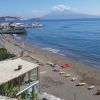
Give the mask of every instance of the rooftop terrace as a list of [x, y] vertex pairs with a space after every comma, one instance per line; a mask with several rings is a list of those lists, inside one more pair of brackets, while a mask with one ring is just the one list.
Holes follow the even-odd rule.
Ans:
[[[19, 77], [17, 76], [21, 76], [21, 75], [26, 73], [27, 72], [32, 70], [33, 69], [37, 68], [38, 66], [38, 65], [24, 60], [20, 58], [16, 58], [18, 59], [9, 60], [1, 61], [0, 64], [0, 85], [9, 81], [13, 79]], [[20, 65], [22, 66], [22, 69], [18, 70], [15, 69], [18, 69], [19, 64]]]

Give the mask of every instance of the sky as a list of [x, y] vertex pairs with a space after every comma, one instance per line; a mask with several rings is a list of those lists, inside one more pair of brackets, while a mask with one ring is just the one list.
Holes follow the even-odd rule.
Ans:
[[28, 17], [38, 17], [43, 16], [49, 13], [49, 12], [56, 11], [65, 11], [70, 10], [81, 13], [93, 15], [100, 15], [100, 0], [0, 0], [0, 16], [13, 16]]

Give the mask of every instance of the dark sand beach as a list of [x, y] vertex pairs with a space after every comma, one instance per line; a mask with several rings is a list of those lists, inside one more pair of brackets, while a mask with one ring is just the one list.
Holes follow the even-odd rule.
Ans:
[[[0, 47], [2, 47], [6, 48], [9, 52], [14, 53], [17, 55], [19, 55], [21, 51], [25, 51], [23, 52], [23, 56], [22, 58], [30, 61], [36, 63], [36, 59], [41, 60], [39, 61], [43, 63], [43, 66], [40, 66], [40, 92], [46, 92], [56, 96], [65, 100], [100, 100], [100, 96], [99, 95], [95, 95], [96, 91], [99, 87], [100, 90], [100, 69], [97, 69], [92, 67], [85, 64], [80, 63], [79, 61], [75, 62], [72, 61], [67, 58], [64, 57], [56, 54], [50, 53], [52, 52], [45, 51], [39, 48], [34, 48], [30, 45], [21, 41], [17, 40], [13, 35], [0, 35]], [[62, 69], [62, 68], [57, 66], [57, 68], [63, 71], [67, 74], [71, 74], [71, 77], [65, 78], [64, 75], [60, 75], [59, 72], [54, 72], [52, 67], [46, 64], [50, 61], [54, 63], [55, 63], [60, 66], [65, 63], [67, 63], [71, 64], [71, 66], [70, 68]], [[86, 85], [84, 86], [76, 86], [76, 85], [79, 81], [80, 78], [86, 82]], [[88, 90], [88, 86], [90, 86], [91, 85], [95, 85], [96, 87], [92, 90]], [[71, 81], [72, 76], [73, 77], [77, 77], [78, 79], [74, 82]]]

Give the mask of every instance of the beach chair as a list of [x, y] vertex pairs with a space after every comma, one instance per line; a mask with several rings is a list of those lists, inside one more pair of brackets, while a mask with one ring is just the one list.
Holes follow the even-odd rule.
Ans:
[[56, 72], [60, 72], [60, 69], [54, 68], [53, 71]]
[[70, 77], [72, 75], [70, 74], [65, 74], [64, 77]]
[[96, 86], [92, 85], [87, 88], [90, 90], [96, 88], [94, 87]]
[[40, 63], [40, 60], [39, 59], [35, 59], [36, 61], [36, 63]]
[[96, 95], [100, 95], [100, 89], [97, 89]]
[[77, 77], [72, 77], [71, 81], [73, 81], [77, 80]]
[[86, 84], [84, 80], [82, 79], [80, 79], [78, 84], [75, 86], [84, 86]]
[[66, 73], [64, 71], [60, 71], [59, 74], [61, 75]]
[[75, 86], [83, 86], [87, 83], [84, 82], [80, 82]]
[[52, 67], [55, 67], [56, 65], [56, 64], [49, 61], [48, 64], [49, 65]]

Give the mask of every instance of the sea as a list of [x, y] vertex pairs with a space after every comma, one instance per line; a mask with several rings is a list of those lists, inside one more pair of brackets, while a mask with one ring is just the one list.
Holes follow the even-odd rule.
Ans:
[[38, 28], [28, 28], [27, 30], [27, 34], [21, 35], [17, 35], [17, 38], [24, 41], [25, 42], [29, 43], [34, 47], [40, 48], [47, 51], [53, 52], [53, 53], [61, 55], [70, 59], [76, 62], [76, 61], [80, 61], [82, 63], [88, 64], [93, 67], [100, 68], [100, 19], [98, 19], [94, 18], [96, 19], [79, 19], [55, 20], [34, 20], [18, 21], [18, 22], [26, 24], [37, 23], [42, 24], [45, 26]]

